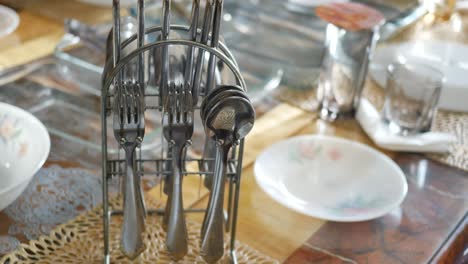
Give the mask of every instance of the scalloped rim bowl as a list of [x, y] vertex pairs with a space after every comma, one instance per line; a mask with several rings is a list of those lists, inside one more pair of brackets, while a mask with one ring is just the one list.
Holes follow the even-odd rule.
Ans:
[[43, 166], [49, 154], [51, 144], [50, 137], [46, 128], [36, 117], [22, 109], [5, 103], [0, 103], [0, 210], [2, 210], [14, 201], [22, 193], [38, 170]]

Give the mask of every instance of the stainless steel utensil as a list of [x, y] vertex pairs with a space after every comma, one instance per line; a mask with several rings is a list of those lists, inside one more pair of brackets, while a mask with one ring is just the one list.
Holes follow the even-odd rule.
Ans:
[[[213, 22], [212, 26], [211, 41], [210, 46], [214, 48], [218, 48], [219, 41], [219, 37], [221, 23], [221, 19], [223, 6], [223, 0], [215, 0], [214, 7]], [[205, 86], [205, 94], [207, 94], [215, 85], [216, 78], [215, 75], [216, 64], [217, 58], [212, 54], [210, 54], [208, 65], [208, 71], [207, 82]]]
[[171, 255], [177, 260], [181, 259], [186, 255], [188, 248], [187, 234], [183, 204], [182, 189], [183, 174], [182, 171], [184, 150], [190, 140], [193, 133], [193, 98], [187, 86], [184, 85], [176, 87], [172, 82], [165, 106], [165, 124], [163, 128], [164, 137], [172, 146], [172, 166], [173, 174], [170, 178], [170, 182], [172, 191], [168, 198], [168, 204], [170, 207], [167, 228], [167, 235], [166, 246]]
[[135, 157], [135, 149], [142, 141], [145, 133], [144, 110], [142, 100], [141, 87], [136, 83], [130, 83], [126, 82], [121, 86], [114, 102], [114, 116], [113, 125], [115, 137], [125, 151], [125, 163], [124, 198], [123, 213], [124, 217], [122, 229], [121, 242], [121, 248], [124, 254], [131, 259], [136, 258], [145, 248], [142, 237], [145, 227], [144, 219], [145, 215], [139, 175], [134, 167]]
[[[175, 175], [167, 174], [163, 183], [163, 191], [167, 196], [168, 198], [166, 202], [165, 212], [163, 216], [162, 226], [165, 231], [167, 230], [171, 208], [171, 204], [170, 201], [173, 194], [172, 187], [172, 177]], [[179, 87], [184, 85], [184, 81], [182, 68], [182, 61], [177, 61], [177, 57], [172, 57], [173, 61], [169, 78], [170, 82], [176, 86], [174, 87]], [[168, 141], [167, 160], [164, 165], [166, 171], [173, 172], [173, 161], [172, 163], [173, 155], [172, 145]], [[183, 55], [182, 52], [178, 54]]]
[[[110, 226], [111, 217], [123, 212], [109, 206], [108, 179], [121, 175], [129, 180], [130, 169], [122, 171], [123, 162], [119, 154], [109, 150], [107, 135], [108, 119], [111, 115], [117, 120], [114, 124], [122, 124], [125, 118], [136, 118], [131, 111], [137, 112], [141, 108], [151, 113], [160, 111], [162, 116], [162, 134], [171, 147], [168, 156], [162, 146], [162, 154], [158, 159], [136, 154], [134, 163], [139, 167], [152, 168], [147, 170], [141, 169], [140, 175], [169, 176], [164, 180], [167, 186], [168, 202], [165, 213], [166, 221], [166, 244], [169, 254], [176, 260], [182, 259], [188, 251], [187, 233], [184, 213], [205, 212], [199, 209], [183, 209], [182, 192], [183, 175], [195, 174], [200, 175], [213, 174], [213, 171], [185, 169], [186, 162], [193, 161], [200, 164], [202, 159], [194, 157], [184, 157], [185, 150], [193, 132], [193, 115], [199, 105], [193, 102], [206, 95], [203, 91], [195, 96], [192, 92], [196, 83], [200, 87], [205, 87], [206, 81], [207, 63], [199, 65], [198, 69], [188, 70], [196, 66], [193, 61], [187, 61], [183, 56], [196, 57], [202, 61], [205, 55], [214, 54], [233, 74], [236, 82], [245, 89], [245, 82], [230, 51], [220, 42], [220, 48], [209, 47], [209, 31], [213, 21], [212, 0], [210, 0], [205, 22], [205, 29], [203, 34], [193, 25], [189, 27], [178, 25], [171, 26], [169, 22], [170, 0], [164, 0], [163, 28], [153, 27], [145, 29], [141, 26], [144, 0], [139, 0], [138, 13], [139, 22], [138, 34], [121, 44], [119, 0], [113, 0], [114, 28], [105, 71], [102, 78], [101, 122], [102, 128], [102, 149], [103, 213], [104, 263], [109, 264], [111, 259]], [[228, 209], [230, 222], [230, 253], [233, 263], [237, 262], [235, 245], [236, 237], [236, 221], [238, 211], [242, 162], [243, 140], [237, 141], [246, 130], [244, 122], [253, 112], [245, 114], [244, 103], [236, 103], [234, 108], [242, 117], [234, 115], [235, 125], [229, 132], [229, 145], [240, 143], [229, 155], [229, 178], [233, 187]], [[220, 242], [222, 247], [223, 234], [218, 232], [223, 225], [223, 217], [217, 219], [219, 210], [223, 210], [219, 197], [224, 179], [214, 181], [217, 185], [213, 188], [216, 197], [212, 199], [206, 222], [206, 235], [203, 241], [205, 256], [209, 261], [217, 259], [224, 253], [215, 247], [214, 241]], [[145, 93], [138, 89], [144, 102], [136, 102], [136, 97], [124, 84], [131, 80], [139, 85], [146, 85], [146, 80], [141, 77], [142, 63], [148, 66], [149, 72], [162, 76], [160, 82], [154, 82], [155, 78], [148, 78], [151, 86]], [[214, 128], [219, 122], [218, 115], [224, 115], [229, 120], [229, 110], [223, 107], [232, 108], [230, 101], [226, 102], [224, 97], [214, 98], [225, 103], [221, 105], [209, 103], [223, 114], [206, 110], [207, 124], [214, 123]], [[144, 61], [142, 55], [155, 49], [160, 49], [159, 63], [153, 56]], [[179, 37], [173, 42], [174, 32], [187, 32], [191, 35], [185, 40]], [[137, 249], [141, 227], [131, 238], [123, 243], [135, 242]], [[237, 99], [251, 104], [242, 93], [232, 93], [227, 99], [235, 98], [231, 95], [238, 95]], [[227, 177], [221, 171], [227, 161], [222, 162], [219, 157], [217, 175]], [[128, 55], [121, 57], [122, 50], [132, 46], [136, 48]], [[122, 74], [131, 66], [135, 71], [128, 79]], [[184, 50], [173, 57], [171, 51], [180, 45]], [[193, 7], [192, 21], [197, 19], [197, 1]], [[159, 30], [163, 31], [159, 40], [152, 38]], [[148, 210], [148, 214], [161, 214], [161, 210]], [[190, 55], [189, 49], [199, 50], [204, 49], [204, 55], [195, 51]], [[162, 65], [157, 73], [153, 67], [157, 64]], [[123, 130], [123, 126], [116, 125], [115, 131]], [[135, 197], [133, 209], [139, 207]], [[126, 191], [124, 195], [127, 200], [131, 191]], [[135, 108], [120, 107], [129, 104]], [[194, 81], [196, 71], [199, 82]], [[137, 221], [135, 229], [142, 226]], [[109, 102], [114, 102], [113, 108], [109, 106]], [[216, 237], [216, 234], [221, 235], [213, 240], [208, 238]], [[202, 38], [205, 45], [199, 45]], [[126, 184], [125, 188], [130, 188], [130, 184]], [[215, 75], [219, 67], [215, 67]], [[138, 177], [134, 172], [131, 176]], [[133, 181], [133, 187], [138, 184]], [[167, 163], [172, 163], [168, 168]]]
[[[213, 171], [214, 161], [211, 159], [214, 159], [216, 154], [216, 146], [215, 142], [206, 137], [203, 151], [203, 155], [205, 170], [209, 171]], [[238, 86], [217, 86], [219, 87], [213, 90], [206, 96], [201, 105], [201, 109], [210, 109], [210, 106], [206, 107], [207, 102], [218, 102], [215, 100], [211, 100], [219, 94], [223, 94], [226, 91], [236, 91], [243, 92], [242, 88]], [[207, 189], [211, 190], [212, 184], [213, 175], [206, 174], [204, 178], [203, 184]], [[201, 118], [203, 122], [206, 120], [204, 114], [205, 116], [205, 111], [200, 111]]]
[[[206, 115], [209, 110], [220, 101], [224, 99], [232, 96], [236, 96], [244, 98], [250, 102], [249, 98], [247, 96], [240, 86], [224, 85], [218, 87], [207, 95], [201, 106], [201, 118], [204, 126], [206, 126]], [[214, 160], [216, 156], [216, 143], [212, 139], [207, 137], [205, 143], [204, 154], [208, 153], [214, 153], [210, 156], [204, 155], [204, 157], [210, 157], [210, 159], [204, 161], [206, 168], [214, 168]], [[204, 180], [204, 186], [210, 190], [212, 189], [214, 175], [206, 174]], [[202, 237], [206, 229], [206, 220], [204, 219], [201, 231]]]
[[[161, 71], [160, 73], [161, 77], [159, 85], [160, 87], [160, 98], [161, 106], [165, 102], [165, 98], [167, 91], [168, 82], [169, 66], [169, 57], [168, 48], [170, 48], [166, 45], [162, 47], [161, 67]], [[169, 39], [170, 29], [170, 18], [171, 0], [163, 0], [163, 22], [161, 34], [160, 39], [165, 40]]]
[[[196, 41], [197, 36], [198, 24], [200, 4], [200, 0], [193, 0], [191, 18], [191, 22], [190, 26], [189, 35], [190, 40], [195, 41]], [[193, 83], [193, 64], [195, 48], [191, 47], [188, 49], [184, 78], [185, 78], [185, 82], [188, 87], [192, 87]], [[198, 97], [198, 94], [194, 94], [195, 97]]]
[[[194, 81], [192, 89], [192, 93], [194, 98], [194, 105], [198, 104], [198, 97], [200, 94], [200, 87], [202, 79], [201, 77], [203, 69], [203, 63], [205, 54], [204, 50], [199, 49], [196, 64], [195, 66]], [[204, 44], [208, 44], [210, 30], [212, 25], [213, 17], [213, 5], [212, 0], [207, 0], [206, 3], [204, 15], [203, 23], [201, 31], [200, 43]]]
[[[210, 46], [217, 49], [219, 42], [219, 37], [223, 4], [223, 0], [214, 0], [214, 7], [212, 27], [211, 40]], [[212, 54], [210, 54], [208, 65], [208, 70], [204, 94], [208, 94], [213, 88], [217, 84], [216, 77], [216, 57]], [[215, 155], [216, 151], [216, 147], [213, 141], [205, 138], [205, 142], [203, 156], [204, 159], [212, 159]], [[204, 179], [204, 184], [209, 190], [211, 187], [212, 175], [206, 175]], [[210, 162], [204, 162], [206, 171], [212, 171], [214, 163]]]
[[216, 142], [216, 157], [214, 169], [214, 179], [207, 210], [202, 228], [201, 254], [206, 262], [213, 263], [219, 260], [224, 255], [224, 216], [223, 212], [224, 198], [224, 186], [226, 175], [226, 169], [229, 151], [234, 144], [246, 136], [252, 129], [255, 117], [255, 112], [249, 100], [243, 97], [235, 96], [230, 96], [219, 101], [210, 109], [203, 109], [203, 111], [207, 111], [206, 116], [205, 128], [208, 136]]

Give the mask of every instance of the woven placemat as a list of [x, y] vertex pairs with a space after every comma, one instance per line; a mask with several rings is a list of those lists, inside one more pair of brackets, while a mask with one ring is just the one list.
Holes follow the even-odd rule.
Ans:
[[[37, 240], [21, 245], [14, 251], [5, 256], [0, 260], [0, 264], [12, 264], [16, 263], [33, 264], [50, 264], [63, 263], [90, 264], [103, 262], [103, 242], [102, 217], [102, 207], [99, 207], [65, 224], [58, 226], [47, 236], [42, 236]], [[137, 259], [132, 262], [122, 255], [119, 249], [120, 228], [122, 217], [113, 216], [111, 220], [110, 231], [111, 263], [173, 263], [165, 248], [165, 233], [160, 224], [160, 217], [152, 216], [147, 218], [144, 240], [147, 249]], [[205, 263], [199, 255], [200, 224], [192, 221], [187, 221], [187, 225], [189, 241], [189, 251], [186, 257], [177, 263]], [[238, 241], [236, 241], [236, 255], [239, 264], [253, 263], [266, 264], [279, 262], [261, 253]], [[147, 205], [152, 208], [159, 208], [160, 204], [148, 198]], [[224, 258], [218, 263], [231, 263], [228, 253], [227, 247]], [[112, 204], [116, 208], [120, 207], [116, 201], [122, 200], [116, 198]], [[229, 243], [225, 242], [226, 247]]]
[[[457, 142], [451, 145], [448, 153], [444, 154], [426, 154], [430, 158], [451, 166], [468, 171], [468, 113], [457, 112], [444, 110], [439, 109], [436, 115], [431, 129], [434, 131], [447, 132], [453, 134], [457, 137]], [[282, 101], [306, 111], [316, 114], [318, 106], [317, 97], [315, 88], [307, 89], [283, 89], [274, 95]], [[369, 78], [363, 92], [363, 97], [368, 99], [378, 109], [382, 109], [384, 98], [384, 90], [374, 81]]]

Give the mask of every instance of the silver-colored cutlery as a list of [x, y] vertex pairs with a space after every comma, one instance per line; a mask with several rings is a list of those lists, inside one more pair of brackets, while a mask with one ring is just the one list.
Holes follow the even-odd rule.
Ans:
[[[123, 43], [121, 33], [122, 23], [120, 17], [118, 0], [114, 0], [114, 31], [110, 31], [107, 43], [107, 68], [116, 68], [122, 57], [126, 62], [115, 75], [113, 82], [113, 126], [115, 137], [125, 152], [123, 225], [122, 225], [121, 248], [124, 254], [134, 260], [144, 249], [143, 236], [146, 212], [140, 184], [140, 176], [143, 172], [136, 169], [136, 149], [143, 140], [145, 129], [144, 114], [146, 109], [158, 109], [162, 111], [162, 133], [168, 144], [166, 156], [161, 160], [164, 177], [164, 192], [167, 196], [162, 225], [166, 233], [166, 248], [174, 260], [181, 260], [188, 252], [188, 238], [182, 189], [185, 172], [186, 150], [190, 144], [194, 128], [194, 113], [198, 107], [198, 98], [204, 98], [201, 104], [200, 113], [206, 134], [206, 142], [202, 164], [211, 163], [205, 168], [200, 168], [200, 174], [205, 174], [205, 184], [211, 191], [201, 230], [201, 255], [209, 264], [220, 260], [224, 254], [224, 234], [225, 230], [224, 203], [224, 193], [229, 157], [232, 147], [238, 144], [250, 131], [254, 123], [255, 111], [244, 90], [238, 86], [219, 85], [220, 81], [217, 60], [222, 59], [227, 66], [237, 67], [233, 59], [219, 58], [214, 55], [218, 49], [223, 0], [207, 0], [201, 30], [198, 26], [200, 15], [200, 0], [193, 1], [187, 40], [204, 45], [209, 52], [191, 45], [177, 45], [173, 44], [151, 47], [149, 51], [149, 60], [145, 60], [144, 53], [139, 51], [145, 49], [144, 0], [138, 0], [138, 10], [136, 38], [136, 47], [133, 41], [125, 47]], [[163, 8], [161, 32], [156, 41], [163, 41], [183, 38], [170, 25], [171, 0], [163, 0]], [[145, 76], [146, 71], [151, 71], [148, 80], [149, 85], [158, 87], [159, 95], [150, 95], [158, 97], [158, 107], [146, 105]], [[233, 71], [239, 83], [244, 83], [237, 69]], [[129, 55], [134, 56], [134, 60], [127, 59]], [[209, 61], [205, 64], [205, 54]]]
[[115, 137], [125, 152], [125, 172], [124, 187], [123, 222], [121, 240], [121, 248], [124, 254], [133, 259], [139, 255], [145, 248], [142, 237], [145, 227], [145, 213], [140, 183], [140, 177], [135, 167], [135, 148], [142, 142], [145, 131], [144, 112], [142, 100], [141, 87], [135, 82], [126, 82], [116, 88], [118, 89], [114, 103], [114, 114], [113, 127]]
[[[220, 25], [223, 6], [223, 0], [214, 0], [214, 7], [212, 27], [211, 41], [210, 45], [214, 48], [218, 48], [219, 41]], [[216, 58], [212, 53], [210, 55], [208, 63], [208, 68], [207, 81], [205, 87], [205, 94], [207, 94], [213, 89], [216, 84]], [[204, 163], [206, 171], [212, 171], [214, 165], [212, 161], [210, 161], [214, 158], [216, 151], [216, 147], [213, 141], [206, 139], [203, 152], [203, 156], [206, 161]], [[212, 183], [212, 175], [205, 175], [204, 182], [204, 186], [210, 190]], [[204, 19], [207, 19], [206, 14]]]
[[208, 206], [202, 225], [201, 244], [201, 256], [209, 263], [213, 263], [221, 259], [224, 254], [224, 194], [228, 157], [231, 147], [242, 139], [249, 133], [253, 126], [255, 117], [255, 112], [251, 103], [243, 91], [234, 86], [221, 86], [212, 91], [213, 95], [209, 94], [203, 103], [203, 107], [201, 113], [207, 136], [216, 143], [216, 156], [214, 164], [214, 172]]
[[168, 204], [170, 207], [167, 226], [167, 237], [166, 242], [167, 248], [171, 255], [176, 259], [181, 259], [187, 254], [188, 246], [186, 224], [182, 199], [183, 161], [184, 150], [189, 143], [193, 133], [193, 114], [194, 116], [193, 100], [190, 89], [186, 86], [176, 86], [173, 83], [170, 87], [169, 93], [166, 99], [165, 108], [163, 132], [165, 138], [171, 144], [172, 154], [172, 176], [169, 183], [171, 188], [171, 192], [168, 198]]

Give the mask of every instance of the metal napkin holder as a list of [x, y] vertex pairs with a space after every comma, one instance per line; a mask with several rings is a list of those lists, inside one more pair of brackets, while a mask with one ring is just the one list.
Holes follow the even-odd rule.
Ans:
[[[144, 28], [144, 38], [140, 37], [136, 34], [120, 43], [120, 32], [114, 33], [114, 48], [118, 47], [120, 51], [126, 47], [136, 43], [137, 48], [124, 57], [119, 56], [120, 52], [114, 49], [112, 57], [107, 59], [102, 78], [101, 103], [102, 149], [103, 232], [104, 236], [104, 255], [103, 263], [110, 263], [110, 250], [109, 233], [111, 217], [115, 215], [122, 215], [122, 211], [111, 207], [109, 203], [109, 183], [114, 177], [124, 177], [124, 161], [121, 146], [116, 154], [108, 145], [109, 140], [116, 140], [108, 137], [108, 128], [109, 124], [108, 119], [112, 113], [112, 107], [115, 96], [114, 85], [123, 69], [144, 54], [155, 48], [161, 48], [165, 46], [180, 45], [197, 49], [214, 56], [232, 72], [238, 85], [246, 90], [245, 82], [239, 70], [237, 62], [225, 44], [220, 41], [218, 48], [214, 48], [197, 42], [184, 39], [157, 40], [157, 36], [161, 34], [162, 26], [144, 27], [144, 19], [138, 24]], [[244, 140], [240, 140], [232, 149], [228, 163], [227, 175], [228, 183], [228, 204], [225, 213], [226, 232], [230, 233], [229, 252], [232, 263], [237, 263], [235, 246], [241, 175], [244, 146]], [[137, 147], [135, 160], [137, 173], [142, 177], [149, 176], [155, 176], [162, 180], [172, 172], [164, 169], [170, 160], [167, 156], [167, 144], [162, 144], [162, 157], [155, 159], [146, 159], [142, 157], [141, 145]], [[144, 112], [151, 111], [163, 112], [162, 100], [158, 100], [161, 92], [160, 87], [156, 86], [152, 89], [148, 89], [145, 84], [144, 96], [146, 103]], [[198, 158], [185, 158], [184, 163], [197, 163], [199, 170], [183, 171], [184, 177], [213, 175], [213, 171], [207, 171], [207, 163], [213, 160]], [[119, 0], [113, 0], [114, 28], [119, 28], [120, 15]], [[189, 32], [191, 26], [183, 25], [169, 25], [170, 31]], [[164, 215], [164, 208], [148, 208], [146, 211], [147, 215]], [[207, 209], [185, 209], [184, 213], [204, 213]], [[138, 8], [138, 18], [144, 14], [144, 8]], [[199, 109], [202, 100], [198, 100], [195, 109]], [[155, 39], [145, 43], [141, 39]], [[165, 141], [161, 131], [161, 142]], [[197, 28], [197, 36], [202, 32]], [[142, 63], [150, 63], [148, 60]], [[202, 98], [206, 95], [201, 93]], [[163, 121], [161, 117], [161, 127]]]

